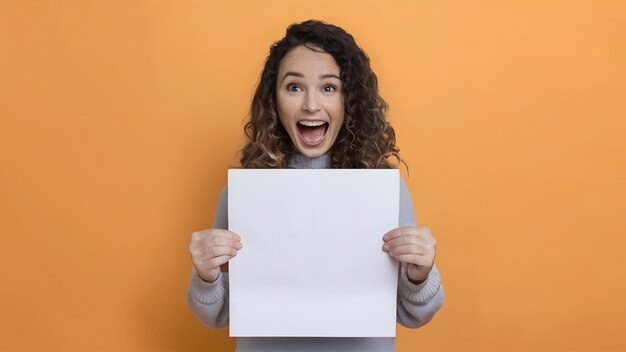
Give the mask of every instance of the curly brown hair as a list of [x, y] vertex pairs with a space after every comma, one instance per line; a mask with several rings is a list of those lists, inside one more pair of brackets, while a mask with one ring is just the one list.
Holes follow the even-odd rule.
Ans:
[[316, 20], [310, 20], [288, 27], [284, 38], [272, 45], [252, 101], [249, 120], [244, 129], [248, 142], [242, 150], [241, 164], [243, 168], [287, 168], [292, 155], [297, 152], [278, 116], [276, 106], [276, 90], [278, 70], [280, 62], [289, 51], [302, 44], [312, 50], [325, 52], [332, 56], [340, 68], [340, 78], [345, 99], [345, 120], [336, 140], [330, 150], [331, 159], [330, 168], [396, 168], [397, 163], [402, 161], [399, 156], [399, 149], [395, 144], [395, 132], [385, 117], [388, 105], [379, 94], [377, 77], [370, 67], [369, 57], [356, 43], [352, 36], [339, 27]]

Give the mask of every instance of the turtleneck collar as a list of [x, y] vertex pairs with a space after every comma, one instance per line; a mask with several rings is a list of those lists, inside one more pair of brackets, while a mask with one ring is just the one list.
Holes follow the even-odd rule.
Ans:
[[299, 169], [321, 169], [330, 167], [330, 157], [328, 153], [322, 155], [318, 157], [310, 158], [298, 153], [291, 158], [290, 162], [289, 167]]

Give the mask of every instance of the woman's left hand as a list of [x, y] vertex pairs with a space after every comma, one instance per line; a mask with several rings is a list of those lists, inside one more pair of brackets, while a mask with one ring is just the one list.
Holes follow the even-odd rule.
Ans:
[[418, 284], [426, 280], [434, 264], [436, 248], [436, 242], [429, 228], [425, 227], [405, 226], [390, 231], [383, 236], [384, 241], [383, 250], [387, 252], [399, 261], [407, 264], [407, 271], [408, 279], [413, 283]]

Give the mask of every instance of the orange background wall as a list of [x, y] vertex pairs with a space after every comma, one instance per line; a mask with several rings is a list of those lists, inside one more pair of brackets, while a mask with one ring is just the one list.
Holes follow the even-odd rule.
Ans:
[[243, 144], [242, 127], [254, 87], [270, 44], [283, 36], [286, 25], [314, 17], [339, 25], [351, 32], [370, 56], [384, 96], [391, 106], [389, 117], [397, 131], [401, 153], [411, 169], [407, 179], [421, 224], [430, 226], [438, 240], [438, 258], [447, 294], [444, 307], [431, 323], [420, 330], [398, 329], [398, 351], [564, 351], [626, 350], [626, 144], [626, 3], [622, 1], [248, 1], [0, 1], [0, 350], [145, 350], [230, 351], [235, 345], [225, 331], [210, 331], [193, 318], [184, 301], [191, 268], [187, 247], [191, 232], [210, 226], [219, 189], [225, 183], [227, 167], [238, 165], [237, 153]]

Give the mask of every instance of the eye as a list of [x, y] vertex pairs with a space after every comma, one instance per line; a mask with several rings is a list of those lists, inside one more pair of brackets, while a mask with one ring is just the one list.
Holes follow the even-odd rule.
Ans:
[[298, 92], [302, 91], [301, 87], [299, 85], [295, 84], [288, 84], [287, 86], [287, 90], [291, 92]]
[[327, 85], [322, 88], [323, 93], [324, 92], [332, 92], [336, 91], [337, 88], [333, 85]]

